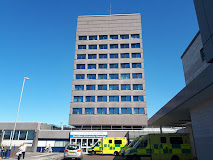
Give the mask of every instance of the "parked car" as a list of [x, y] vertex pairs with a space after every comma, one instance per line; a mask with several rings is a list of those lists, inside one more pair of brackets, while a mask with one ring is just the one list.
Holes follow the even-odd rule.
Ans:
[[75, 144], [70, 144], [66, 146], [64, 152], [64, 159], [75, 159], [82, 160], [83, 158], [83, 154], [82, 150], [79, 145]]

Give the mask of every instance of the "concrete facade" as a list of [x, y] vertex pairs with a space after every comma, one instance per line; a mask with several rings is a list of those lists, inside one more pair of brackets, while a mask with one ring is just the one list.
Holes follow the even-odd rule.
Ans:
[[[93, 129], [113, 129], [113, 127], [118, 127], [118, 129], [122, 129], [126, 127], [130, 129], [137, 127], [141, 128], [147, 125], [147, 114], [146, 97], [144, 73], [143, 49], [142, 45], [142, 41], [141, 18], [140, 14], [130, 14], [128, 15], [115, 15], [93, 16], [79, 16], [78, 18], [76, 38], [76, 45], [74, 65], [71, 102], [70, 111], [69, 124], [80, 128]], [[133, 84], [143, 84], [143, 90], [133, 90]], [[107, 108], [107, 114], [97, 114], [97, 108]], [[144, 108], [144, 114], [134, 114], [134, 108]], [[132, 88], [129, 90], [121, 90], [121, 84], [129, 84]], [[119, 96], [119, 102], [110, 102], [109, 96]], [[119, 114], [110, 114], [109, 108], [119, 108]], [[131, 102], [121, 101], [121, 96], [131, 96]], [[74, 102], [74, 96], [83, 96], [83, 102]], [[95, 96], [95, 102], [86, 102], [86, 96]], [[82, 108], [82, 114], [73, 114], [73, 108]], [[85, 108], [94, 108], [94, 114], [85, 114]], [[122, 114], [122, 108], [131, 108], [131, 114]], [[104, 102], [98, 102], [98, 96], [107, 96], [107, 100]], [[132, 96], [143, 96], [143, 101], [133, 101], [134, 97]], [[110, 90], [109, 85], [115, 85], [119, 85], [119, 90]], [[142, 78], [134, 79], [133, 76], [134, 73], [142, 73]], [[95, 74], [97, 79], [87, 79], [87, 74]], [[98, 79], [98, 74], [107, 74], [107, 79]], [[75, 90], [75, 85], [83, 85], [85, 90]], [[95, 90], [86, 90], [86, 85], [95, 85]], [[98, 85], [107, 85], [107, 90], [98, 90]], [[85, 79], [76, 79], [76, 74], [81, 74], [85, 75]], [[109, 79], [110, 74], [118, 74], [118, 79]], [[132, 64], [139, 63], [141, 64], [141, 68], [132, 68]], [[121, 53], [128, 53], [130, 58], [121, 58]], [[77, 69], [77, 64], [85, 64], [85, 69]], [[88, 69], [88, 64], [96, 64], [96, 69]], [[107, 64], [107, 69], [99, 69], [99, 64]], [[129, 79], [122, 79], [121, 74], [128, 74], [130, 75]], [[133, 58], [132, 53], [140, 53], [140, 58]], [[76, 56], [86, 54], [86, 59], [78, 59]], [[88, 59], [89, 54], [97, 55], [95, 59]], [[128, 63], [130, 67], [128, 68], [121, 68], [121, 64], [125, 64]], [[98, 57], [101, 54], [107, 54], [107, 58], [102, 59]], [[103, 40], [99, 40], [101, 35], [107, 35], [107, 39]], [[113, 49], [109, 47], [113, 44], [117, 44], [119, 48]], [[110, 39], [110, 35], [118, 35], [118, 39]], [[86, 36], [88, 40], [79, 40], [79, 36]], [[97, 36], [97, 40], [89, 40], [89, 36]], [[128, 44], [130, 48], [121, 48], [121, 44]], [[132, 48], [131, 44], [139, 44], [140, 48]], [[89, 49], [89, 45], [97, 45], [97, 49]], [[118, 58], [110, 58], [110, 54], [118, 54]], [[110, 64], [117, 64], [119, 68], [110, 68]], [[99, 45], [105, 44], [108, 49], [101, 49]], [[79, 45], [86, 45], [86, 49], [78, 49]], [[131, 38], [134, 33], [140, 36], [136, 39]], [[121, 38], [122, 35], [128, 35], [130, 38], [124, 39]]]

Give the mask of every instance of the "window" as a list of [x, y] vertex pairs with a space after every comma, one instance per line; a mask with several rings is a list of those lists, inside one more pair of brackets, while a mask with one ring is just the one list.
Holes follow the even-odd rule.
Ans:
[[96, 69], [96, 64], [88, 64], [88, 69]]
[[146, 148], [147, 146], [147, 140], [142, 140], [144, 141], [141, 141], [139, 145], [138, 144], [137, 148]]
[[141, 63], [132, 63], [132, 68], [141, 68]]
[[86, 85], [86, 90], [95, 90], [95, 85]]
[[4, 140], [10, 140], [11, 132], [13, 131], [9, 130], [5, 130], [4, 135]]
[[144, 114], [144, 108], [134, 108], [134, 114]]
[[109, 96], [109, 101], [112, 102], [119, 102], [119, 96]]
[[118, 35], [110, 35], [110, 39], [118, 39]]
[[121, 68], [130, 68], [130, 64], [128, 63], [121, 63]]
[[131, 90], [131, 85], [129, 84], [122, 84], [121, 86], [121, 90]]
[[85, 79], [85, 75], [83, 74], [76, 74], [76, 79]]
[[108, 49], [107, 44], [100, 44], [99, 47], [99, 49], [107, 49], [107, 47]]
[[96, 74], [88, 74], [87, 77], [87, 79], [96, 79]]
[[33, 140], [34, 139], [34, 135], [35, 131], [28, 131], [27, 141], [28, 140]]
[[132, 58], [141, 58], [141, 53], [132, 53]]
[[127, 102], [131, 102], [131, 96], [121, 96], [121, 100], [122, 102], [126, 101]]
[[112, 140], [109, 140], [109, 143], [112, 143]]
[[15, 131], [14, 136], [14, 140], [18, 140], [19, 132], [20, 131]]
[[107, 54], [99, 54], [99, 59], [107, 59]]
[[84, 85], [75, 85], [75, 90], [84, 90]]
[[77, 69], [85, 69], [85, 64], [77, 64]]
[[160, 137], [161, 143], [166, 143], [166, 137]]
[[83, 102], [83, 96], [74, 96], [74, 102]]
[[107, 69], [107, 64], [99, 64], [99, 69]]
[[119, 108], [109, 108], [109, 114], [119, 114]]
[[94, 108], [85, 108], [85, 114], [94, 114]]
[[122, 144], [122, 140], [114, 140], [114, 144]]
[[129, 53], [121, 53], [121, 58], [129, 58]]
[[131, 44], [131, 48], [140, 48], [140, 43], [134, 43], [136, 44]]
[[121, 113], [124, 114], [132, 114], [132, 109], [130, 108], [121, 108]]
[[109, 85], [109, 90], [119, 90], [119, 85], [117, 84], [113, 84], [115, 85]]
[[200, 51], [201, 59], [203, 61], [207, 60], [206, 59], [205, 53], [203, 47]]
[[110, 68], [118, 68], [118, 64], [110, 64]]
[[143, 85], [141, 84], [133, 84], [133, 90], [143, 90]]
[[96, 101], [101, 102], [107, 102], [107, 96], [98, 96], [98, 100]]
[[143, 96], [133, 96], [133, 101], [144, 101], [144, 100]]
[[97, 58], [96, 54], [88, 54], [88, 59], [96, 59]]
[[118, 44], [110, 44], [110, 49], [118, 49]]
[[89, 40], [97, 40], [97, 36], [89, 36]]
[[182, 137], [170, 137], [170, 143], [173, 144], [183, 144], [183, 140]]
[[89, 45], [89, 49], [91, 50], [92, 49], [97, 49], [97, 45]]
[[98, 74], [98, 79], [107, 79], [107, 74]]
[[141, 79], [142, 77], [142, 73], [133, 73], [132, 76], [133, 79]]
[[138, 34], [132, 34], [131, 37], [131, 39], [139, 39], [140, 37], [140, 35]]
[[107, 108], [97, 108], [97, 114], [107, 114]]
[[26, 140], [27, 131], [20, 131], [19, 140]]
[[81, 49], [86, 49], [86, 45], [78, 45], [78, 49], [80, 50]]
[[99, 38], [99, 40], [104, 40], [108, 39], [108, 36], [106, 35], [100, 35]]
[[121, 74], [121, 79], [130, 79], [130, 74]]
[[73, 114], [82, 114], [82, 108], [73, 108]]
[[120, 39], [129, 39], [129, 35], [120, 35]]
[[118, 74], [109, 74], [110, 79], [118, 79]]
[[86, 96], [86, 102], [95, 102], [95, 96]]
[[78, 54], [77, 57], [77, 59], [86, 59], [86, 54]]
[[118, 58], [118, 54], [110, 54], [110, 58]]
[[129, 44], [120, 44], [120, 47], [123, 48], [129, 48]]
[[107, 90], [107, 85], [98, 85], [98, 90]]
[[79, 36], [79, 40], [87, 40], [87, 36]]

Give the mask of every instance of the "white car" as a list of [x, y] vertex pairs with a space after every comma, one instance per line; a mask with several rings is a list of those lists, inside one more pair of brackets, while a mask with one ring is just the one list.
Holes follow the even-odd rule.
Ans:
[[64, 152], [64, 159], [75, 159], [82, 160], [83, 158], [83, 154], [82, 150], [79, 145], [74, 144], [70, 144], [66, 146]]

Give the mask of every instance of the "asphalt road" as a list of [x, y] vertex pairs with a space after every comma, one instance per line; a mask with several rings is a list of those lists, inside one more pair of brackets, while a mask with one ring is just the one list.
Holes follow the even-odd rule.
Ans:
[[[23, 160], [63, 160], [63, 153], [27, 153], [25, 159]], [[123, 160], [123, 158], [119, 156], [116, 156], [116, 157], [112, 155], [113, 156], [106, 155], [108, 156], [104, 155], [103, 156], [97, 155], [84, 155], [83, 158], [83, 160]], [[17, 158], [13, 157], [15, 158], [10, 158], [11, 160], [15, 160], [15, 159], [17, 160]], [[21, 159], [22, 160], [22, 156]]]

